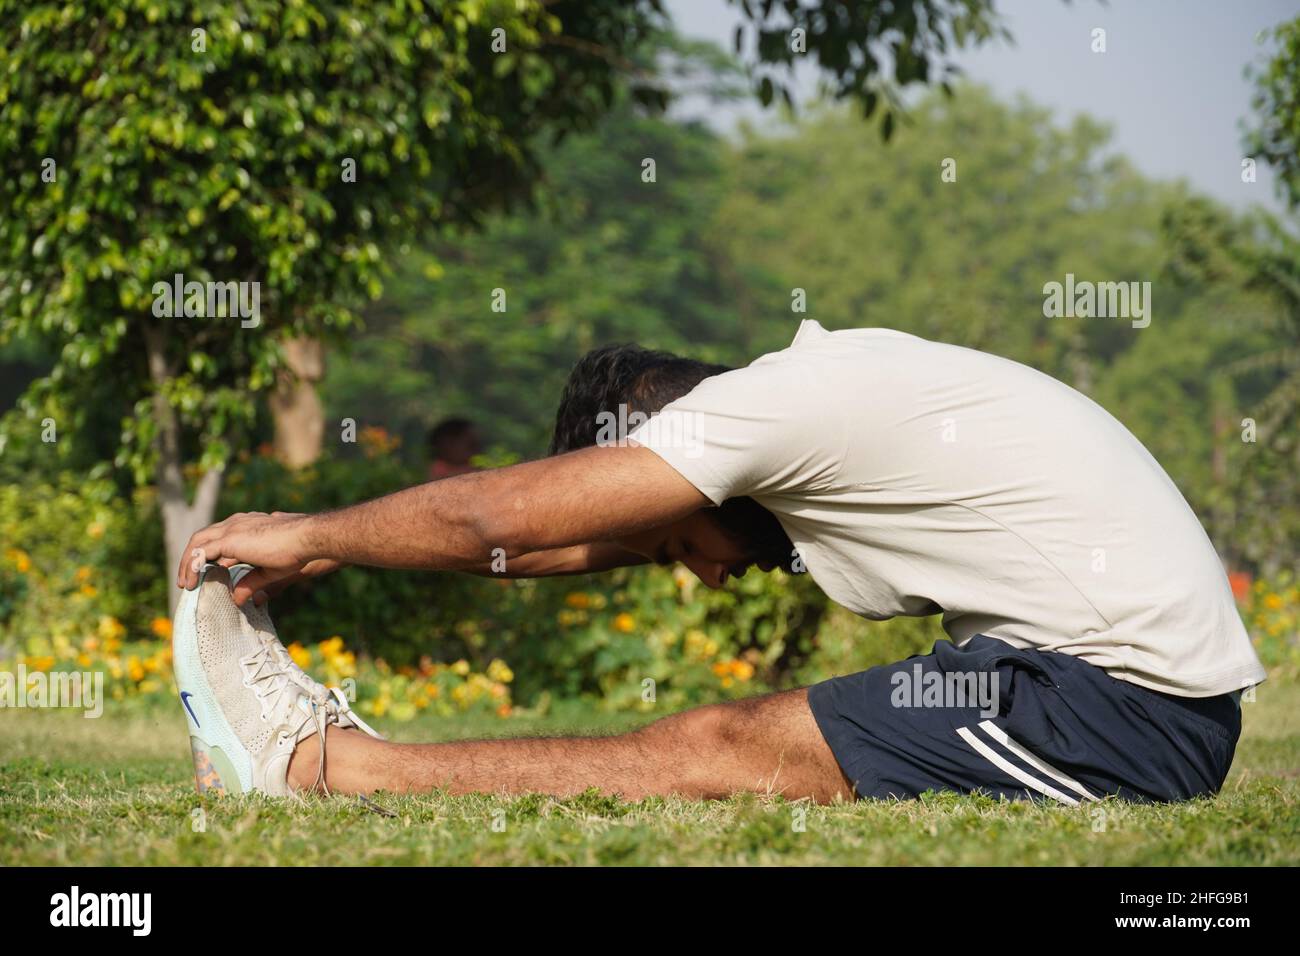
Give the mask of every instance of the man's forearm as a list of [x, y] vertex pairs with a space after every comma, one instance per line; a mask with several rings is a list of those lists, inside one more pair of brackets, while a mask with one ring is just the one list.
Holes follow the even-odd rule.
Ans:
[[488, 561], [602, 541], [671, 522], [708, 503], [705, 498], [647, 450], [630, 448], [590, 449], [559, 457], [427, 483], [355, 506], [310, 517], [303, 536], [311, 557], [382, 567], [470, 571]]
[[470, 474], [423, 484], [352, 506], [311, 516], [305, 537], [313, 557], [326, 558], [352, 564], [392, 568], [443, 570], [472, 570], [490, 560], [492, 550], [476, 517], [483, 503], [475, 501], [460, 484], [478, 476]]

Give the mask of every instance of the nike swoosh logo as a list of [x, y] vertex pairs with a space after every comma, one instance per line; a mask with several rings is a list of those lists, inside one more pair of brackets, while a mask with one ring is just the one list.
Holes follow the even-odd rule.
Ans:
[[180, 697], [184, 706], [189, 713], [197, 728], [201, 725], [190, 704], [188, 698], [194, 696], [189, 692], [181, 692]]

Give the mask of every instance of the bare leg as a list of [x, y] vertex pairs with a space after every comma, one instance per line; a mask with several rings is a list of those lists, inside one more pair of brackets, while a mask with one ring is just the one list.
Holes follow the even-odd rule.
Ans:
[[[354, 730], [329, 729], [325, 780], [331, 791], [340, 793], [419, 792], [444, 787], [452, 793], [545, 793], [564, 797], [591, 788], [633, 800], [652, 795], [675, 794], [691, 798], [723, 798], [740, 791], [780, 794], [790, 799], [809, 797], [818, 802], [851, 797], [852, 790], [819, 731], [807, 703], [806, 691], [802, 689], [730, 703], [701, 707], [664, 718], [633, 732], [609, 737], [523, 738], [431, 744], [397, 744], [374, 740]], [[316, 778], [320, 749], [313, 738], [298, 746], [289, 768], [289, 784], [297, 789], [309, 788]]]

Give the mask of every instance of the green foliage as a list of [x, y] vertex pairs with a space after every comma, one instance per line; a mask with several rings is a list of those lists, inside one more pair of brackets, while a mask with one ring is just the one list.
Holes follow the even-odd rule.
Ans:
[[[723, 143], [707, 129], [648, 119], [621, 100], [593, 136], [571, 137], [543, 157], [545, 182], [533, 215], [492, 218], [481, 232], [438, 243], [407, 258], [384, 298], [367, 312], [367, 332], [328, 373], [323, 393], [332, 421], [347, 416], [381, 422], [403, 437], [406, 448], [421, 448], [424, 431], [442, 416], [458, 412], [485, 423], [491, 439], [523, 453], [541, 454], [546, 449], [555, 405], [568, 372], [578, 355], [599, 344], [631, 340], [725, 361], [746, 361], [737, 341], [735, 313], [705, 232], [722, 188]], [[657, 182], [643, 183], [639, 170], [644, 157], [656, 159]], [[492, 292], [504, 289], [506, 312], [492, 311]]]
[[[938, 83], [946, 91], [958, 70], [947, 58], [950, 48], [978, 45], [994, 37], [1011, 38], [1000, 25], [992, 0], [913, 0], [907, 3], [876, 2], [803, 4], [773, 0], [727, 0], [734, 6], [739, 6], [746, 17], [735, 33], [734, 44], [737, 55], [752, 47], [758, 60], [754, 73], [755, 91], [765, 106], [779, 96], [789, 106], [794, 105], [790, 80], [796, 65], [813, 59], [820, 67], [823, 88], [836, 99], [852, 97], [866, 118], [880, 112], [882, 137], [890, 138], [900, 106], [900, 93], [912, 85]], [[802, 42], [795, 44], [796, 30]]]
[[[186, 458], [212, 468], [230, 456], [229, 439], [251, 425], [256, 395], [274, 384], [281, 334], [339, 335], [353, 325], [352, 304], [380, 293], [385, 247], [441, 225], [472, 222], [485, 211], [526, 197], [536, 173], [532, 141], [538, 133], [585, 126], [608, 105], [620, 46], [638, 42], [658, 17], [653, 4], [623, 6], [467, 0], [443, 3], [241, 2], [194, 6], [174, 0], [34, 6], [6, 0], [0, 12], [0, 175], [8, 186], [0, 195], [0, 341], [21, 336], [51, 344], [53, 368], [30, 392], [32, 408], [63, 397], [64, 428], [80, 426], [98, 398], [115, 394], [122, 412], [122, 459], [144, 481], [159, 420], [147, 402], [158, 392], [189, 430]], [[201, 319], [157, 315], [155, 285], [181, 273], [189, 281], [259, 281], [262, 319], [254, 329], [225, 314]], [[493, 53], [494, 30], [502, 30], [507, 52]], [[346, 181], [344, 163], [355, 159], [355, 181]]]
[[1247, 149], [1253, 155], [1271, 164], [1277, 171], [1281, 188], [1293, 207], [1300, 207], [1300, 17], [1282, 24], [1265, 35], [1276, 44], [1270, 60], [1260, 68], [1251, 69], [1256, 88], [1252, 103], [1256, 116], [1256, 121], [1247, 138]]
[[0, 643], [33, 654], [51, 653], [56, 646], [78, 646], [85, 635], [96, 633], [105, 615], [122, 621], [132, 637], [148, 637], [153, 618], [167, 609], [158, 548], [161, 533], [149, 490], [141, 490], [133, 499], [123, 499], [109, 480], [60, 474], [52, 482], [0, 483]]

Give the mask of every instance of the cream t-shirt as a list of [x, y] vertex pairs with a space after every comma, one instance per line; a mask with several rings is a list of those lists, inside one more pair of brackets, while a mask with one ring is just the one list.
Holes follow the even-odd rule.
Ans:
[[750, 495], [778, 518], [815, 581], [832, 599], [870, 620], [943, 613], [943, 626], [957, 644], [983, 633], [1013, 645], [1075, 655], [1125, 681], [1172, 694], [1199, 698], [1239, 690], [1266, 677], [1235, 607], [1223, 568], [1197, 518], [1160, 465], [1122, 424], [1084, 395], [1040, 372], [1003, 358], [886, 329], [828, 331], [805, 320], [790, 348], [761, 357], [747, 367], [710, 378], [631, 433], [630, 439], [653, 450], [714, 502]]

